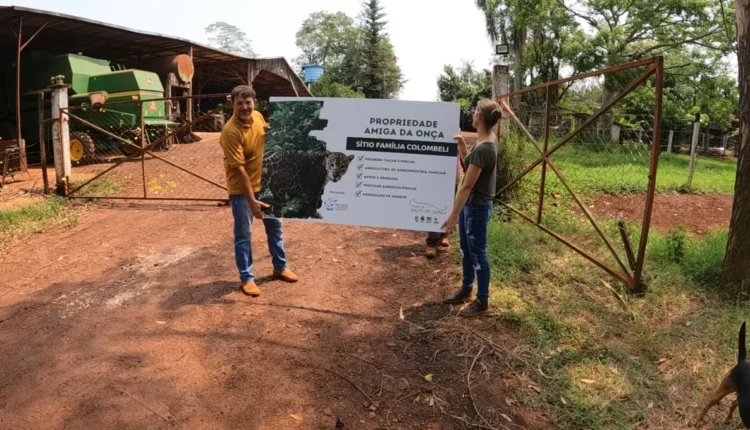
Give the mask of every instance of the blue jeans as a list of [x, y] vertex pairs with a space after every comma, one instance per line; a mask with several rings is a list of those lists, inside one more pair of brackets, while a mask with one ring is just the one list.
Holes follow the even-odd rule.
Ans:
[[473, 205], [466, 203], [459, 216], [459, 231], [463, 270], [463, 288], [471, 290], [476, 279], [478, 285], [477, 298], [485, 300], [489, 298], [489, 287], [491, 274], [487, 251], [488, 231], [488, 224], [492, 214], [492, 203], [484, 205]]
[[[252, 223], [253, 218], [247, 198], [243, 195], [230, 195], [231, 206], [234, 219], [234, 240], [236, 265], [242, 282], [254, 281], [252, 270], [253, 263], [251, 245]], [[264, 217], [263, 222], [267, 237], [269, 251], [271, 255], [274, 269], [280, 271], [288, 268], [283, 244], [282, 219]], [[260, 196], [256, 194], [256, 200]]]

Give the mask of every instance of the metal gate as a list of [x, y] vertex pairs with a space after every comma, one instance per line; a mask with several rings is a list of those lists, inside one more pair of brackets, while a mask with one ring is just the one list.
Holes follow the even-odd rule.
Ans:
[[[508, 126], [533, 146], [535, 158], [497, 193], [497, 199], [510, 210], [585, 258], [636, 292], [645, 290], [641, 281], [656, 184], [656, 176], [661, 144], [663, 61], [660, 56], [533, 86], [498, 96], [498, 101], [510, 119]], [[639, 243], [634, 253], [623, 227], [619, 222], [625, 260], [591, 212], [585, 200], [587, 191], [617, 187], [618, 174], [624, 188], [645, 192]], [[555, 231], [554, 226], [545, 225], [545, 209], [559, 204], [545, 202], [545, 198], [563, 198], [562, 189], [569, 194], [579, 211], [590, 223], [597, 235], [611, 255], [608, 262], [593, 255]], [[589, 90], [596, 94], [597, 87], [611, 92], [609, 99], [603, 94], [597, 101], [605, 100], [598, 110], [585, 112], [592, 102], [583, 100], [578, 104], [562, 98], [574, 91], [583, 99]], [[653, 112], [633, 112], [628, 99], [637, 89], [641, 101], [645, 94], [654, 99]], [[517, 198], [509, 199], [522, 193], [521, 189], [530, 190], [536, 197], [526, 199], [526, 212]], [[600, 172], [576, 174], [576, 168], [595, 170], [597, 164], [601, 165]], [[550, 191], [550, 182], [554, 179], [560, 194]], [[509, 139], [509, 133], [503, 129], [503, 140]], [[578, 183], [572, 184], [568, 176], [575, 176]], [[521, 187], [522, 181], [531, 182], [531, 186]], [[601, 162], [595, 161], [597, 154], [607, 154], [599, 158]], [[566, 148], [573, 146], [566, 154]]]
[[133, 95], [130, 100], [106, 103], [89, 102], [64, 109], [59, 130], [63, 131], [62, 121], [67, 121], [72, 169], [67, 194], [69, 198], [177, 201], [226, 201], [228, 196], [224, 181], [223, 154], [218, 142], [220, 131], [231, 113], [231, 106], [226, 95], [212, 95], [146, 99]]

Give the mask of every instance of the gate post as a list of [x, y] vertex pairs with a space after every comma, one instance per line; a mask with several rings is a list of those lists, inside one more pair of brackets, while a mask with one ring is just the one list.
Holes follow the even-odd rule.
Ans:
[[51, 117], [56, 121], [53, 121], [53, 148], [56, 177], [56, 188], [59, 195], [67, 196], [71, 172], [69, 129], [68, 118], [61, 112], [68, 107], [68, 97], [67, 86], [63, 83], [64, 76], [57, 76], [52, 78], [52, 82]]
[[[509, 68], [505, 65], [496, 65], [493, 67], [492, 82], [492, 97], [494, 101], [498, 101], [498, 96], [509, 92]], [[498, 140], [497, 150], [500, 151], [501, 147], [501, 135], [508, 124], [508, 113], [503, 110], [502, 115], [502, 119], [500, 123], [500, 128], [497, 136]], [[511, 105], [509, 98], [507, 101], [509, 107]]]

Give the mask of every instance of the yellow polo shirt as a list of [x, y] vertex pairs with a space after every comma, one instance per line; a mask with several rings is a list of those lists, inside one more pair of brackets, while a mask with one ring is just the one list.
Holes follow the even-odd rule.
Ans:
[[243, 191], [238, 177], [233, 169], [242, 165], [250, 178], [251, 187], [254, 192], [260, 192], [263, 157], [265, 146], [265, 120], [259, 112], [254, 110], [251, 115], [251, 124], [245, 124], [233, 115], [223, 128], [220, 138], [220, 144], [224, 153], [224, 164], [227, 182], [228, 194], [233, 195], [242, 195]]

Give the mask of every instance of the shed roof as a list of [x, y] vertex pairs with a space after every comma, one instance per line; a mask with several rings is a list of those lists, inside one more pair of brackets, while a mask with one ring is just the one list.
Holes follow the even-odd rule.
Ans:
[[[248, 58], [219, 50], [186, 39], [154, 33], [140, 31], [89, 19], [53, 12], [17, 6], [0, 6], [0, 32], [0, 50], [4, 56], [8, 57], [9, 53], [15, 54], [17, 47], [17, 39], [14, 33], [22, 19], [22, 40], [25, 41], [36, 33], [36, 37], [31, 41], [26, 49], [39, 50], [58, 54], [65, 53], [81, 53], [90, 57], [101, 58], [124, 64], [136, 64], [138, 60], [175, 54], [186, 54], [192, 46], [194, 63], [199, 70], [202, 64], [216, 69], [222, 62], [234, 68], [239, 64], [248, 64], [247, 68], [260, 70], [270, 62], [281, 67], [281, 76], [289, 80], [292, 85], [286, 86], [301, 96], [311, 96], [309, 91], [284, 57], [267, 58]], [[270, 72], [278, 74], [279, 68]]]

